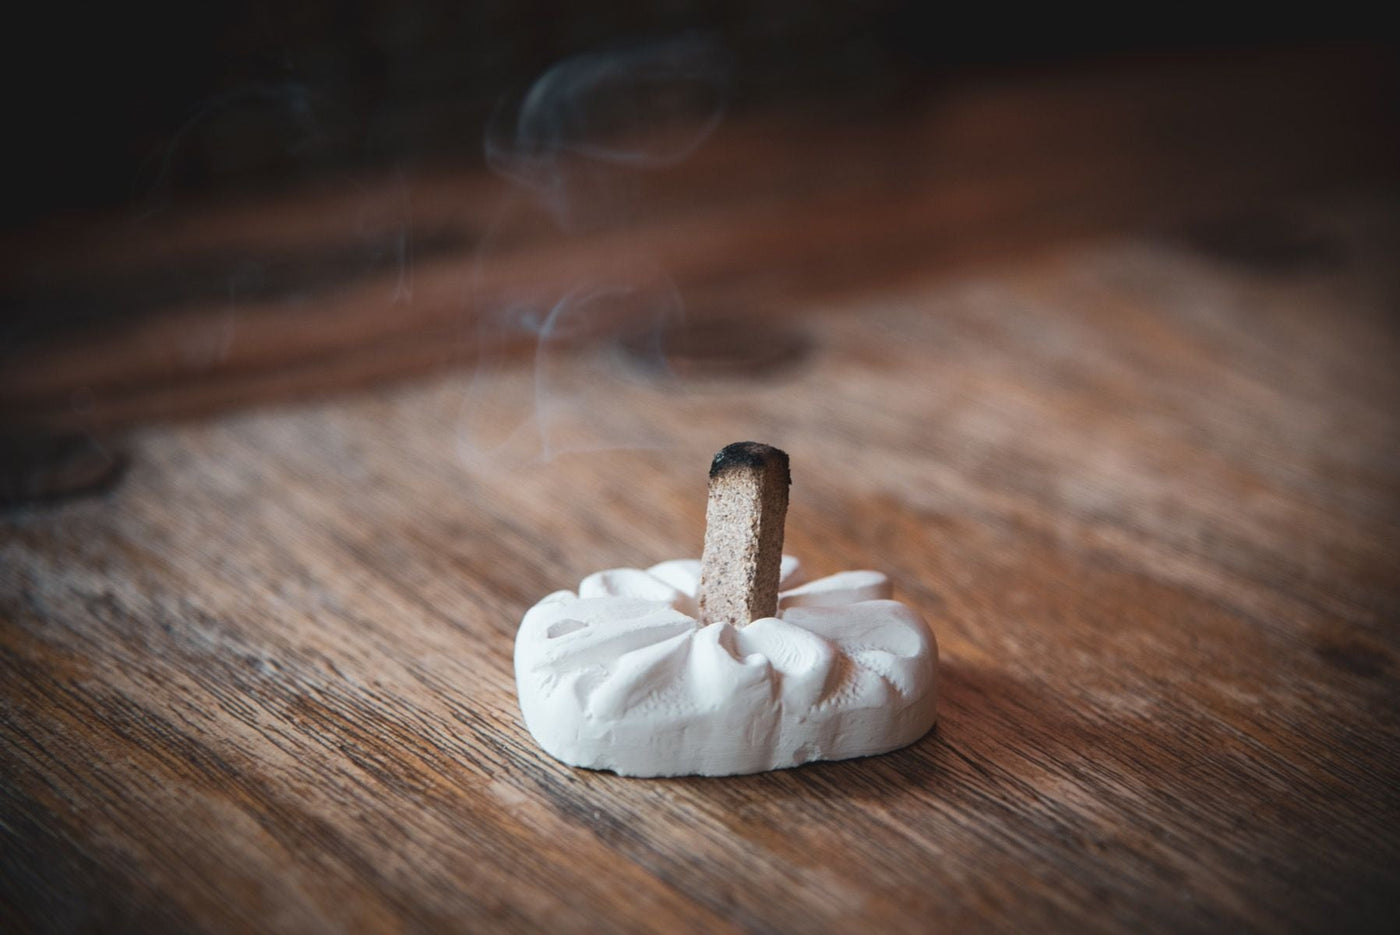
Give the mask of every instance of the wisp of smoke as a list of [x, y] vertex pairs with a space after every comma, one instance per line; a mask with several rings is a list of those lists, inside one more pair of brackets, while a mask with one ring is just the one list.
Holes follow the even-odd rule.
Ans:
[[305, 85], [295, 80], [274, 83], [254, 82], [205, 98], [164, 145], [154, 160], [155, 164], [153, 173], [148, 181], [136, 180], [142, 192], [137, 201], [137, 212], [133, 220], [138, 223], [146, 220], [168, 207], [168, 182], [180, 153], [197, 129], [231, 111], [241, 108], [271, 109], [280, 113], [297, 138], [288, 141], [287, 150], [293, 153], [307, 145], [307, 141], [321, 133], [312, 102], [312, 91]]
[[[696, 34], [667, 40], [580, 55], [558, 63], [536, 80], [516, 106], [499, 105], [487, 129], [484, 154], [491, 169], [535, 194], [565, 227], [574, 221], [580, 173], [665, 168], [685, 160], [708, 138], [723, 118], [728, 92], [728, 63], [721, 46], [714, 39]], [[602, 206], [616, 211], [621, 205]]]
[[[690, 156], [718, 127], [726, 106], [729, 69], [724, 49], [711, 37], [688, 36], [575, 56], [551, 67], [510, 105], [502, 104], [488, 126], [485, 141], [486, 164], [512, 184], [517, 196], [504, 211], [476, 257], [478, 278], [495, 257], [496, 232], [531, 211], [544, 214], [553, 233], [553, 256], [589, 246], [600, 230], [619, 243], [632, 212], [638, 173], [673, 166]], [[672, 280], [634, 239], [625, 250], [582, 274], [531, 289], [478, 311], [477, 343], [482, 356], [463, 407], [458, 437], [460, 454], [469, 459], [549, 459], [565, 451], [652, 447], [658, 442], [616, 416], [622, 395], [638, 393], [639, 383], [626, 375], [615, 350], [618, 339], [635, 335], [675, 325], [684, 308]], [[509, 384], [497, 349], [520, 340], [524, 333], [535, 339], [534, 372], [528, 405], [519, 386]], [[540, 283], [550, 282], [552, 270], [541, 270]], [[663, 404], [663, 396], [652, 387], [653, 403]]]

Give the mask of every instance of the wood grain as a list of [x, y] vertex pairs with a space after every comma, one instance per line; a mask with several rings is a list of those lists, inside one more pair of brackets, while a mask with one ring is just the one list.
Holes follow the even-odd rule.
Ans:
[[[997, 170], [907, 192], [843, 157], [785, 179], [759, 134], [704, 157], [749, 188], [708, 212], [664, 202], [653, 219], [563, 244], [522, 226], [483, 274], [503, 292], [605, 263], [638, 236], [678, 265], [682, 292], [757, 344], [765, 333], [804, 350], [758, 380], [734, 370], [680, 367], [610, 333], [632, 313], [596, 304], [567, 342], [520, 335], [460, 357], [451, 346], [460, 242], [443, 234], [437, 273], [422, 263], [403, 319], [381, 320], [399, 270], [342, 282], [291, 311], [274, 296], [247, 313], [225, 359], [181, 365], [182, 341], [212, 339], [196, 289], [111, 331], [57, 328], [0, 377], [0, 396], [40, 424], [129, 425], [127, 474], [102, 496], [0, 516], [0, 931], [1390, 932], [1400, 919], [1400, 321], [1400, 200], [1351, 170], [1347, 147], [1292, 152], [1251, 184], [1247, 164], [1205, 158], [1206, 143], [1155, 130], [1181, 150], [1154, 163], [1147, 142], [1121, 158], [1119, 182], [1083, 171], [1072, 148], [1054, 151], [1010, 193]], [[515, 706], [511, 643], [525, 608], [595, 570], [700, 554], [711, 455], [738, 438], [764, 440], [790, 453], [793, 483], [784, 545], [815, 574], [878, 567], [935, 628], [942, 652], [941, 722], [924, 740], [888, 756], [729, 779], [632, 780], [564, 767], [536, 749]], [[350, 217], [342, 194], [274, 199], [275, 217], [208, 207], [162, 227], [163, 247], [191, 262], [242, 242], [308, 256]], [[987, 96], [963, 112], [975, 137], [1079, 112], [1066, 139], [1082, 140], [1102, 109], [1073, 110], [1064, 87]], [[36, 241], [27, 261], [151, 295], [138, 273], [152, 242], [97, 236], [62, 262]], [[1142, 226], [1187, 189], [1227, 212], [1206, 226]], [[1075, 92], [1194, 113], [1176, 84], [1126, 92], [1091, 83]], [[412, 359], [457, 365], [414, 382], [380, 383]], [[1276, 197], [1320, 177], [1332, 194]], [[98, 411], [75, 412], [73, 388], [89, 387]]]
[[757, 309], [765, 316], [804, 314], [812, 305], [886, 288], [934, 269], [964, 270], [1074, 241], [1250, 210], [1290, 193], [1395, 180], [1400, 144], [1394, 121], [1397, 63], [1361, 49], [1324, 49], [1164, 61], [957, 82], [894, 118], [831, 122], [780, 115], [733, 120], [687, 162], [666, 171], [600, 173], [563, 161], [560, 181], [569, 181], [570, 229], [518, 187], [453, 164], [322, 179], [299, 190], [158, 207], [139, 204], [116, 216], [66, 221], [0, 236], [0, 421], [89, 430], [201, 414], [296, 396], [317, 395], [474, 363], [481, 352], [529, 354], [536, 335], [500, 313], [519, 306], [549, 308], [581, 286], [677, 287], [692, 320]]
[[[996, 275], [916, 283], [806, 320], [817, 350], [806, 366], [768, 383], [655, 384], [639, 376], [595, 387], [611, 401], [584, 424], [551, 421], [548, 461], [521, 444], [483, 453], [481, 444], [537, 411], [538, 375], [529, 361], [341, 400], [139, 432], [130, 476], [105, 499], [10, 516], [3, 531], [3, 895], [8, 928], [43, 930], [896, 930], [1382, 930], [1394, 924], [1400, 855], [1400, 726], [1397, 722], [1397, 334], [1391, 308], [1396, 212], [1370, 204], [1299, 209], [1348, 259], [1329, 271], [1269, 277], [1161, 240], [1118, 241], [1007, 267]], [[792, 454], [794, 480], [787, 546], [817, 573], [878, 566], [932, 622], [943, 648], [943, 715], [935, 734], [892, 756], [723, 780], [638, 781], [566, 768], [540, 754], [522, 727], [512, 690], [511, 643], [519, 615], [537, 598], [594, 570], [699, 552], [710, 453], [734, 437], [764, 437]], [[596, 379], [586, 353], [553, 362], [558, 378]], [[633, 442], [648, 450], [565, 450]]]

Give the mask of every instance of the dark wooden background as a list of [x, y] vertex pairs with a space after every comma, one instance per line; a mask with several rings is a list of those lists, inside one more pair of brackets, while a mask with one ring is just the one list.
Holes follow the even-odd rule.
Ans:
[[[882, 118], [743, 117], [727, 124], [684, 165], [632, 178], [626, 200], [591, 203], [587, 230], [562, 233], [499, 180], [471, 169], [359, 169], [286, 190], [179, 200], [153, 213], [56, 218], [6, 234], [7, 341], [0, 376], [7, 456], [0, 544], [0, 929], [20, 931], [620, 930], [631, 931], [1393, 931], [1400, 916], [1400, 633], [1400, 384], [1396, 257], [1400, 239], [1388, 60], [1340, 49], [1144, 60], [966, 82]], [[597, 569], [699, 553], [709, 455], [744, 437], [781, 445], [794, 459], [788, 546], [816, 574], [879, 567], [930, 621], [942, 645], [942, 715], [935, 733], [891, 756], [737, 778], [640, 781], [569, 769], [541, 755], [520, 723], [510, 658], [517, 620], [536, 599]], [[596, 296], [542, 331], [540, 315], [566, 294]]]

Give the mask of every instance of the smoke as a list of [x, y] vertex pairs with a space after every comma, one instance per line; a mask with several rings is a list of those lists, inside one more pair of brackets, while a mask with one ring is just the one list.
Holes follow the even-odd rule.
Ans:
[[169, 208], [169, 182], [182, 152], [201, 129], [239, 110], [253, 110], [277, 115], [279, 126], [292, 137], [286, 145], [287, 154], [293, 155], [307, 147], [310, 140], [324, 134], [312, 103], [313, 96], [309, 87], [298, 81], [248, 82], [228, 91], [212, 95], [200, 102], [193, 112], [162, 147], [156, 157], [150, 179], [140, 186], [143, 190], [137, 199], [138, 210], [133, 220], [138, 224]]
[[[625, 339], [633, 350], [654, 336], [659, 358], [659, 335], [680, 321], [685, 311], [676, 287], [645, 246], [645, 234], [636, 228], [642, 173], [678, 165], [702, 145], [723, 119], [728, 93], [728, 61], [721, 47], [709, 36], [688, 36], [576, 56], [552, 66], [519, 97], [501, 103], [486, 130], [485, 153], [488, 166], [509, 183], [511, 192], [476, 257], [472, 304], [477, 312], [476, 344], [482, 354], [462, 409], [458, 438], [464, 459], [549, 460], [562, 452], [653, 447], [660, 442], [620, 417], [623, 399], [649, 394], [651, 404], [664, 405], [665, 385], [648, 384], [620, 360], [619, 343]], [[506, 296], [479, 288], [494, 263], [517, 262], [520, 255], [540, 257], [538, 275]], [[534, 340], [532, 381], [523, 386], [503, 364], [502, 349], [519, 345], [523, 337]]]
[[629, 171], [661, 169], [685, 161], [710, 135], [722, 120], [728, 93], [728, 65], [720, 46], [710, 37], [691, 35], [664, 41], [577, 56], [555, 65], [534, 82], [516, 106], [503, 101], [488, 125], [485, 142], [487, 165], [547, 205], [564, 230], [599, 219], [626, 206], [592, 201], [593, 185], [603, 184], [608, 194], [620, 195]]

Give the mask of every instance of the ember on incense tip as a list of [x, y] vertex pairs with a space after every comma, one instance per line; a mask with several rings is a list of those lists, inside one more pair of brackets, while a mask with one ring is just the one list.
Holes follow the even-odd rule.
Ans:
[[754, 442], [740, 442], [726, 446], [714, 457], [709, 474], [709, 494], [699, 596], [699, 616], [702, 624], [721, 623], [743, 626], [758, 619], [777, 615], [778, 591], [790, 478], [788, 455], [777, 448]]

